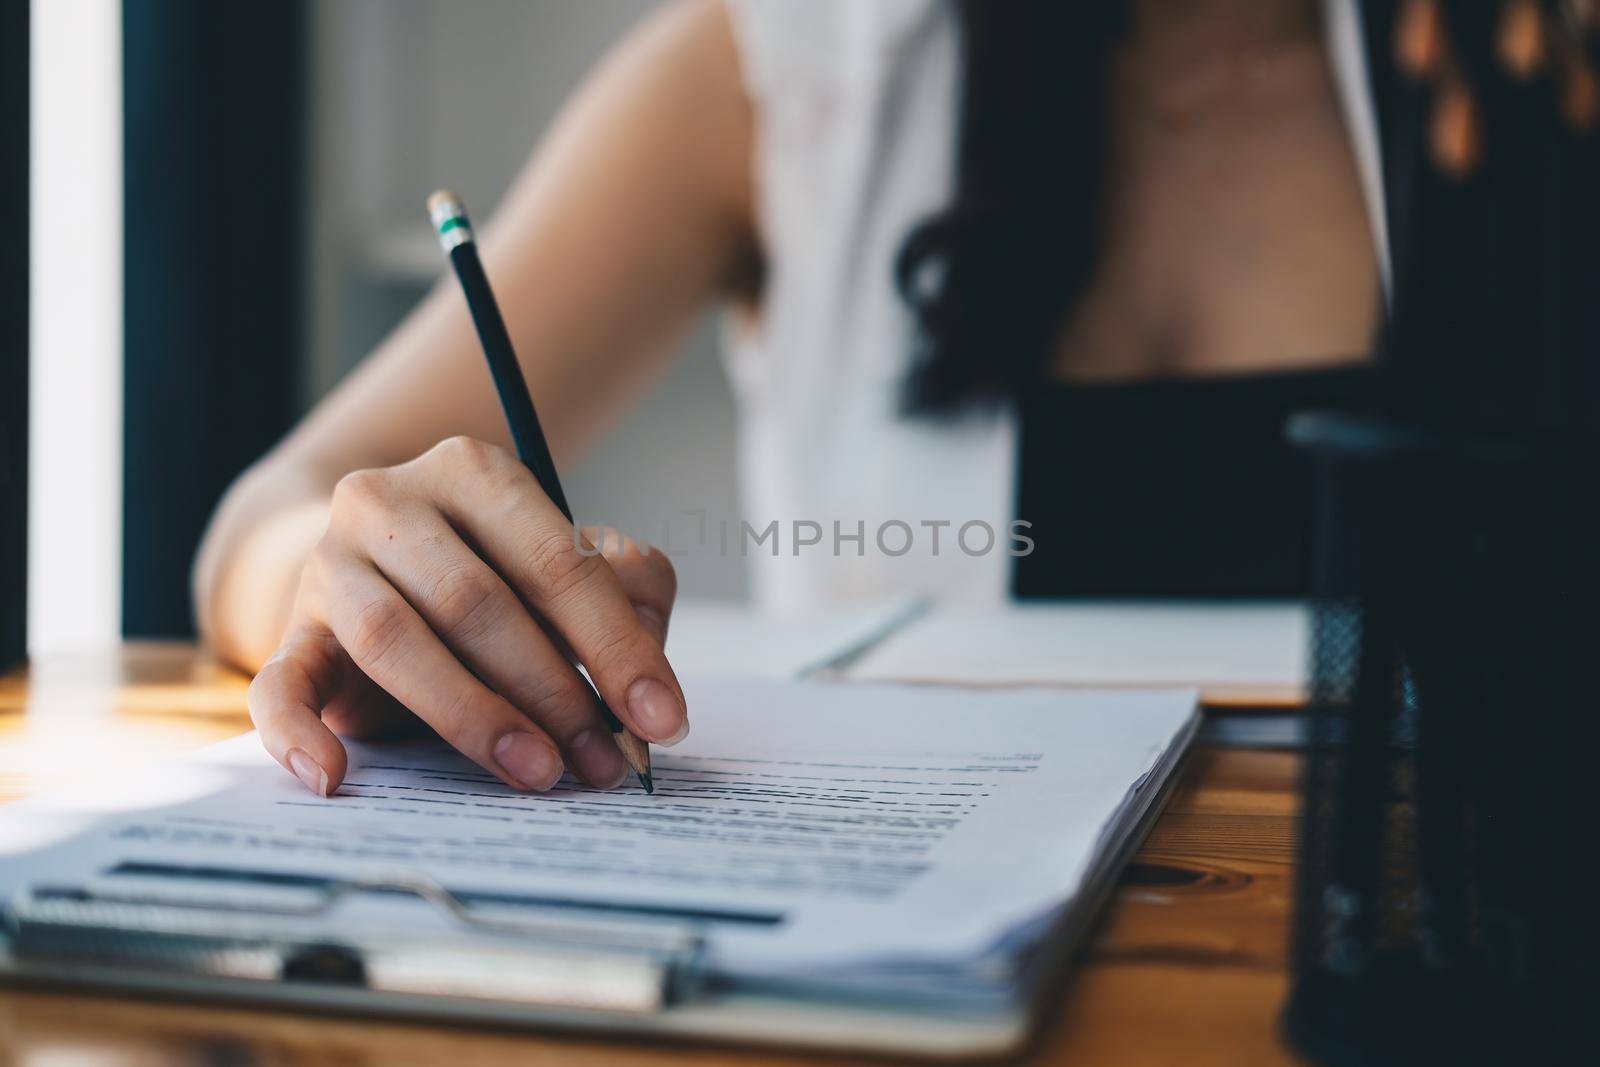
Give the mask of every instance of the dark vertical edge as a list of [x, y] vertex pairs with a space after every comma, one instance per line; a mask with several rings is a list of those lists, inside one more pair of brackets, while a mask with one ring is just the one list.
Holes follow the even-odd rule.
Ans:
[[124, 462], [122, 631], [138, 637], [171, 629], [174, 619], [172, 591], [178, 548], [171, 540], [175, 530], [192, 526], [197, 492], [193, 459], [205, 445], [197, 423], [204, 381], [206, 293], [201, 239], [207, 224], [201, 202], [206, 148], [199, 118], [203, 95], [210, 91], [199, 7], [190, 0], [124, 0], [123, 13], [124, 205]]
[[26, 0], [0, 0], [0, 204], [6, 204], [12, 223], [0, 244], [0, 669], [21, 660], [25, 653], [27, 549], [29, 341], [29, 254], [30, 8]]
[[192, 635], [189, 567], [209, 515], [228, 484], [284, 431], [291, 417], [300, 333], [300, 217], [304, 123], [305, 23], [303, 3], [217, 4], [199, 0], [125, 0], [123, 5], [125, 149], [125, 317], [123, 633], [128, 637]]

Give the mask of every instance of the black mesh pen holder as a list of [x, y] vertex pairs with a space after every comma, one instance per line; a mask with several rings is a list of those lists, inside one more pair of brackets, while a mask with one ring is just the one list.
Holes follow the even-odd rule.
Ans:
[[1290, 420], [1289, 437], [1314, 460], [1318, 488], [1309, 724], [1297, 907], [1292, 946], [1293, 986], [1284, 1021], [1291, 1043], [1317, 1062], [1333, 1064], [1600, 1062], [1591, 1031], [1600, 1014], [1596, 929], [1600, 896], [1588, 875], [1590, 849], [1600, 837], [1595, 804], [1600, 665], [1600, 523], [1600, 482], [1592, 444], [1436, 432], [1362, 416], [1307, 413]]

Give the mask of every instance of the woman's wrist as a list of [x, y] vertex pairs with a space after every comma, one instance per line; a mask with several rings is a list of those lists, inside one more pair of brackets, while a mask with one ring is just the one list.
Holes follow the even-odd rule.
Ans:
[[328, 525], [328, 496], [274, 492], [271, 486], [256, 484], [258, 476], [252, 471], [231, 489], [213, 518], [196, 559], [193, 580], [196, 621], [202, 639], [221, 657], [248, 671], [257, 670], [280, 641], [291, 610], [304, 564]]

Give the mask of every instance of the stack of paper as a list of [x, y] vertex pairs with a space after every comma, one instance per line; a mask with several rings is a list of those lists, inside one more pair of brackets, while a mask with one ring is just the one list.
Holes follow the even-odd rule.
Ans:
[[[0, 811], [0, 889], [9, 894], [28, 884], [136, 885], [195, 897], [226, 896], [236, 912], [349, 878], [417, 874], [435, 880], [465, 902], [537, 915], [691, 926], [707, 938], [710, 969], [734, 982], [796, 984], [961, 998], [1009, 985], [1016, 963], [1125, 840], [1172, 767], [1196, 724], [1192, 691], [967, 691], [850, 684], [690, 682], [687, 687], [693, 732], [679, 748], [657, 751], [655, 796], [631, 788], [597, 792], [569, 782], [544, 795], [519, 795], [462, 757], [435, 744], [355, 745], [352, 769], [337, 796], [323, 800], [308, 793], [245, 738], [98, 798], [83, 792], [25, 802]], [[327, 919], [330, 937], [360, 929], [414, 933], [421, 919], [377, 899], [353, 899]]]
[[1310, 613], [1302, 602], [1273, 602], [1102, 602], [1028, 603], [989, 607], [942, 605], [912, 619], [859, 656], [844, 673], [854, 679], [995, 685], [1028, 684], [1126, 686], [1180, 685], [1199, 688], [1205, 701], [1214, 704], [1295, 704], [1304, 699]]

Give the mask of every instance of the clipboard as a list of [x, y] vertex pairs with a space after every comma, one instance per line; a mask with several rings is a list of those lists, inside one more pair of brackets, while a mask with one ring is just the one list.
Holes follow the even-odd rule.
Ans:
[[617, 908], [615, 901], [528, 896], [365, 868], [363, 878], [276, 872], [265, 889], [259, 872], [144, 862], [38, 869], [30, 879], [13, 879], [0, 926], [0, 982], [74, 987], [300, 1011], [480, 1024], [629, 1037], [945, 1059], [993, 1058], [1019, 1052], [1058, 997], [1059, 985], [1128, 862], [1169, 800], [1202, 719], [1191, 703], [1187, 716], [1106, 817], [1082, 875], [1047, 913], [1015, 918], [983, 954], [928, 966], [901, 960], [854, 969], [758, 972], [720, 966], [716, 946], [731, 912], [688, 908]]
[[[443, 939], [333, 939], [297, 935], [294, 922], [310, 917], [100, 894], [75, 886], [39, 886], [22, 891], [6, 908], [6, 954], [0, 963], [5, 980], [282, 1009], [647, 1037], [966, 1058], [1016, 1048], [1025, 1034], [1026, 1020], [1011, 1004], [952, 1011], [949, 1004], [883, 1003], [867, 998], [728, 987], [703, 968], [704, 940], [691, 926], [664, 928], [648, 937], [607, 924], [527, 924], [496, 947], [469, 947]], [[337, 893], [407, 893], [481, 928], [452, 895], [436, 885], [408, 878], [345, 885]]]
[[[276, 1009], [539, 1029], [609, 1036], [963, 1060], [1009, 1056], [1026, 1048], [1114, 888], [1118, 876], [1164, 809], [1186, 760], [1197, 719], [1152, 775], [1159, 784], [1129, 816], [1128, 829], [1102, 850], [1080, 889], [1038, 936], [1008, 996], [970, 1000], [874, 994], [870, 986], [733, 982], [706, 968], [706, 936], [692, 923], [627, 923], [508, 917], [469, 905], [437, 883], [407, 875], [332, 883], [312, 905], [269, 910], [216, 900], [150, 897], [71, 885], [31, 885], [6, 905], [0, 981], [87, 989]], [[494, 934], [492, 945], [430, 935], [413, 938], [305, 937], [306, 921], [348, 896], [377, 893], [445, 914], [463, 931]]]

